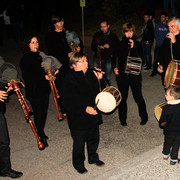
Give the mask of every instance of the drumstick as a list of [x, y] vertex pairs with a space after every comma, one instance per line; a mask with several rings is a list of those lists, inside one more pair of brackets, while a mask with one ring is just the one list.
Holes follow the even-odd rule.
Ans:
[[98, 72], [102, 74], [105, 74], [105, 72], [100, 70], [95, 69], [95, 68], [88, 67], [86, 68], [97, 72]]
[[95, 110], [99, 102], [99, 100], [98, 98], [96, 105], [95, 103], [94, 110]]
[[166, 122], [162, 122], [161, 125], [161, 126], [165, 126], [166, 124]]

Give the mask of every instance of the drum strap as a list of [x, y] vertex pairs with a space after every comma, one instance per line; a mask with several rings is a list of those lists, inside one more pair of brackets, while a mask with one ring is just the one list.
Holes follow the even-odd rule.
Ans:
[[170, 40], [170, 44], [171, 54], [172, 61], [173, 59], [173, 53], [172, 46], [172, 42]]
[[99, 87], [100, 93], [102, 89], [101, 88], [101, 83], [99, 77], [98, 79]]

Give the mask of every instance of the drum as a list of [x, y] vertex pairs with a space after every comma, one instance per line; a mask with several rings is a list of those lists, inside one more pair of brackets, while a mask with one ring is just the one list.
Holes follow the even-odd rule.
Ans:
[[120, 91], [116, 88], [112, 86], [109, 86], [104, 89], [98, 94], [97, 95], [95, 99], [95, 103], [97, 104], [97, 108], [101, 111], [105, 113], [109, 113], [113, 111], [119, 104], [122, 98], [121, 95]]
[[142, 63], [142, 59], [137, 57], [129, 57], [128, 55], [125, 69], [125, 73], [133, 74], [135, 75], [139, 75], [141, 71]]
[[164, 84], [165, 88], [167, 88], [174, 85], [180, 85], [180, 61], [176, 60], [172, 60], [169, 64], [166, 71], [164, 80]]
[[155, 116], [158, 121], [159, 121], [162, 113], [163, 108], [168, 104], [165, 102], [163, 103], [162, 103], [158, 105], [155, 106], [154, 111]]

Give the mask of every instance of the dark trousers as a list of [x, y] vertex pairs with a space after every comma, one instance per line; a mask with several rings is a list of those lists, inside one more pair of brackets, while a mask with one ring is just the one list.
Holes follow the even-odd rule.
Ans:
[[139, 116], [140, 116], [142, 121], [146, 122], [148, 119], [148, 115], [146, 109], [146, 105], [144, 99], [142, 95], [142, 86], [141, 82], [142, 80], [141, 75], [123, 74], [125, 75], [120, 75], [116, 76], [116, 79], [119, 91], [121, 92], [122, 98], [122, 99], [118, 107], [119, 117], [121, 123], [122, 123], [126, 122], [127, 116], [127, 102], [129, 86], [130, 86], [132, 91], [133, 97], [138, 106]]
[[0, 172], [6, 171], [10, 169], [11, 169], [10, 153], [10, 149], [9, 144], [10, 144], [8, 131], [6, 120], [3, 113], [1, 111], [0, 114]]
[[172, 160], [177, 160], [178, 158], [178, 154], [180, 143], [180, 136], [171, 136], [165, 135], [164, 138], [164, 144], [162, 153], [165, 155], [169, 155], [169, 153]]
[[62, 66], [59, 71], [60, 72], [56, 75], [56, 79], [55, 81], [56, 87], [58, 91], [58, 93], [60, 96], [60, 98], [58, 98], [58, 104], [60, 108], [62, 114], [66, 113], [66, 111], [63, 104], [63, 98], [61, 93], [62, 89], [62, 83], [63, 79], [68, 72], [70, 71], [69, 67], [63, 66]]
[[88, 130], [79, 131], [75, 131], [71, 130], [71, 135], [73, 139], [73, 145], [72, 160], [74, 168], [78, 170], [83, 168], [84, 166], [85, 156], [84, 151], [85, 143], [87, 144], [88, 162], [91, 164], [97, 162], [99, 159], [99, 157], [96, 151], [97, 151], [99, 143], [99, 126], [97, 126], [93, 128]]
[[158, 65], [157, 63], [158, 61], [157, 57], [158, 59], [159, 46], [155, 46], [154, 55], [153, 69], [153, 72], [156, 73], [157, 73], [157, 69]]
[[151, 68], [152, 64], [152, 60], [151, 51], [153, 44], [153, 43], [146, 44], [146, 43], [143, 39], [142, 42], [142, 46], [143, 54], [143, 58], [144, 58], [146, 62], [146, 66], [147, 68]]
[[34, 121], [39, 137], [44, 138], [45, 136], [44, 130], [46, 121], [48, 108], [49, 100], [49, 93], [45, 94], [38, 98], [29, 100], [30, 103], [33, 111], [34, 117]]

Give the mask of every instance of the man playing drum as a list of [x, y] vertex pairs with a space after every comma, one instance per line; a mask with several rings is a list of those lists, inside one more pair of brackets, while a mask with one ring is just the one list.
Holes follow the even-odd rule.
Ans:
[[79, 52], [75, 52], [70, 59], [70, 67], [72, 70], [67, 74], [63, 80], [62, 85], [62, 89], [63, 103], [66, 110], [67, 114], [68, 123], [73, 141], [73, 146], [72, 159], [74, 168], [80, 173], [86, 173], [87, 169], [84, 166], [85, 156], [84, 151], [85, 143], [87, 144], [88, 160], [89, 164], [94, 164], [98, 166], [103, 166], [104, 162], [100, 161], [97, 151], [99, 143], [99, 126], [102, 122], [102, 117], [99, 110], [95, 108], [95, 98], [98, 93], [100, 88], [98, 83], [102, 80], [102, 75], [100, 72], [96, 72], [88, 69], [88, 64], [87, 59], [85, 55]]
[[[165, 39], [159, 50], [158, 55], [158, 59], [159, 63], [158, 69], [157, 67], [158, 72], [162, 74], [162, 82], [164, 85], [164, 79], [166, 71], [168, 65], [172, 59], [180, 60], [180, 32], [179, 34], [180, 26], [180, 19], [175, 18], [171, 18], [168, 23], [169, 33], [167, 34]], [[172, 47], [171, 45], [172, 42]]]

